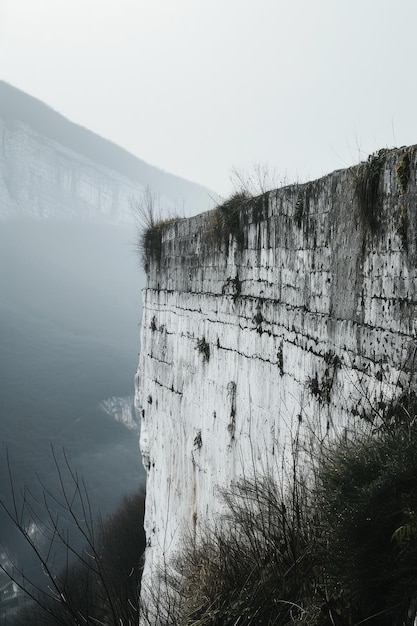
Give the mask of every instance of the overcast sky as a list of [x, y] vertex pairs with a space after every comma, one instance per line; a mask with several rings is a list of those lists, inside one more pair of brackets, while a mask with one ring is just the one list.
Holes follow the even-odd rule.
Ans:
[[225, 196], [231, 191], [230, 172], [232, 168], [248, 171], [256, 164], [267, 165], [281, 179], [290, 182], [308, 180], [359, 161], [378, 148], [417, 143], [416, 118], [417, 0], [217, 0], [0, 0], [0, 78], [44, 101], [65, 116], [124, 147], [151, 164], [207, 186]]

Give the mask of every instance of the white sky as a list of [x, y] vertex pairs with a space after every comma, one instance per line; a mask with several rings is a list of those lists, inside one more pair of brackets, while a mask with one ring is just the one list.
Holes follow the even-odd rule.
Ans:
[[416, 143], [417, 79], [417, 0], [0, 0], [0, 78], [44, 101], [65, 116], [124, 147], [151, 164], [207, 186], [226, 196], [231, 190], [230, 171], [233, 167], [247, 171], [257, 164], [264, 164], [288, 182], [304, 181], [352, 164], [379, 148]]

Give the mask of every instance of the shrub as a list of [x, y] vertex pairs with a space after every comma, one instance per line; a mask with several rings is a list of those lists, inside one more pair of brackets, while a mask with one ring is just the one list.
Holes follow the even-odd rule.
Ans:
[[380, 176], [384, 166], [387, 150], [382, 149], [377, 152], [369, 156], [367, 161], [359, 164], [355, 169], [355, 194], [357, 198], [360, 211], [363, 218], [373, 233], [378, 227], [379, 193]]
[[401, 160], [396, 164], [395, 169], [396, 178], [400, 193], [400, 195], [404, 195], [406, 193], [410, 176], [410, 152], [408, 149], [403, 155]]
[[227, 253], [229, 244], [230, 237], [234, 237], [240, 246], [243, 242], [243, 231], [241, 225], [240, 215], [242, 208], [250, 201], [251, 197], [245, 190], [234, 194], [210, 213], [208, 227], [206, 233], [206, 239], [210, 242], [220, 246], [224, 245]]
[[257, 624], [285, 625], [301, 619], [306, 610], [306, 600], [312, 597], [315, 577], [314, 570], [316, 563], [316, 528], [313, 511], [307, 504], [305, 488], [300, 484], [294, 485], [291, 493], [284, 494], [271, 477], [242, 480], [221, 494], [228, 511], [219, 525], [204, 530], [198, 538], [190, 537], [185, 548], [176, 560], [173, 571], [168, 579], [171, 587], [179, 597], [181, 610], [174, 621], [165, 623], [187, 624], [191, 626], [239, 626]]
[[179, 216], [170, 216], [164, 219], [161, 216], [161, 211], [155, 195], [147, 188], [140, 200], [132, 200], [132, 210], [137, 226], [138, 232], [137, 247], [142, 266], [145, 272], [148, 273], [151, 261], [154, 261], [159, 264], [161, 260], [162, 250], [162, 236], [165, 228], [169, 225], [179, 220]]
[[[0, 565], [0, 569], [10, 577], [32, 602], [29, 608], [24, 608], [7, 624], [44, 625], [51, 626], [81, 624], [120, 624], [132, 626], [139, 623], [139, 594], [145, 538], [143, 529], [144, 495], [142, 491], [124, 499], [120, 508], [113, 515], [93, 522], [88, 494], [84, 482], [70, 466], [65, 456], [61, 466], [53, 450], [58, 479], [59, 489], [55, 492], [50, 491], [41, 482], [42, 494], [38, 499], [25, 490], [20, 498], [14, 491], [12, 474], [10, 478], [13, 505], [9, 510], [4, 503], [0, 503], [17, 530], [34, 556], [34, 568], [22, 569], [15, 563], [9, 566]], [[63, 552], [67, 564], [60, 570], [56, 560]], [[40, 526], [40, 519], [46, 520], [41, 523], [39, 536], [30, 532], [32, 525]], [[37, 576], [42, 571], [42, 580]], [[70, 481], [65, 481], [68, 473]]]
[[239, 192], [243, 192], [248, 196], [253, 197], [262, 196], [272, 190], [285, 186], [289, 184], [286, 175], [280, 175], [278, 168], [276, 167], [271, 168], [268, 164], [256, 163], [249, 169], [245, 169], [234, 167], [230, 170], [230, 180], [235, 190]]
[[370, 624], [397, 626], [414, 624], [417, 593], [417, 423], [413, 396], [407, 396], [403, 401], [395, 403], [387, 410], [378, 429], [361, 436], [357, 432], [353, 440], [341, 439], [322, 459], [318, 485], [322, 521], [326, 537], [325, 549], [326, 553], [325, 566], [330, 578], [348, 603], [353, 623], [363, 620]]
[[147, 228], [143, 232], [140, 236], [140, 240], [139, 247], [141, 251], [141, 255], [143, 268], [148, 274], [151, 261], [153, 261], [160, 265], [162, 253], [162, 239], [163, 233], [166, 227], [176, 222], [180, 218], [169, 218], [169, 219], [157, 221]]

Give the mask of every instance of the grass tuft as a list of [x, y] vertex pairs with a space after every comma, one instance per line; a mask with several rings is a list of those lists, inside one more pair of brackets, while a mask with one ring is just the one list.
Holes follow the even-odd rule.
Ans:
[[137, 248], [141, 263], [145, 273], [149, 273], [150, 263], [153, 261], [160, 265], [162, 254], [162, 239], [163, 233], [166, 227], [180, 220], [179, 216], [169, 216], [163, 219], [161, 216], [161, 211], [155, 195], [147, 188], [141, 199], [132, 201], [132, 210], [137, 226], [138, 231], [137, 240]]
[[387, 149], [382, 149], [377, 152], [369, 156], [367, 161], [360, 164], [355, 168], [355, 194], [357, 198], [360, 211], [363, 218], [372, 232], [377, 231], [380, 205], [379, 198], [379, 192], [380, 176], [383, 169], [387, 153]]
[[228, 199], [220, 205], [210, 214], [210, 218], [206, 234], [206, 240], [221, 247], [223, 244], [227, 252], [228, 250], [230, 237], [234, 238], [241, 246], [243, 242], [243, 232], [240, 215], [243, 207], [248, 205], [252, 197], [243, 191], [234, 194]]

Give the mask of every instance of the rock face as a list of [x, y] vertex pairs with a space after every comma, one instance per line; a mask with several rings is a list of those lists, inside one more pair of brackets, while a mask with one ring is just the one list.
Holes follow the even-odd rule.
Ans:
[[303, 185], [288, 186], [247, 202], [236, 213], [217, 210], [169, 226], [161, 233], [160, 248], [151, 254], [147, 286], [143, 293], [143, 316], [136, 402], [142, 417], [141, 449], [147, 472], [146, 532], [147, 538], [144, 590], [155, 584], [155, 569], [174, 554], [184, 529], [198, 530], [200, 524], [216, 517], [221, 509], [217, 491], [241, 475], [277, 470], [297, 437], [323, 439], [341, 428], [347, 428], [373, 410], [380, 410], [408, 384], [414, 384], [417, 322], [417, 203], [416, 147], [377, 153], [363, 164]]
[[117, 421], [125, 426], [130, 430], [137, 431], [141, 428], [134, 408], [134, 397], [133, 396], [121, 397], [117, 397], [113, 396], [105, 400], [101, 403], [101, 407], [106, 413]]
[[2, 149], [0, 153], [0, 165], [3, 175], [0, 181], [0, 197], [1, 217], [17, 217], [68, 218], [81, 217], [91, 220], [128, 223], [132, 221], [131, 199], [143, 193], [144, 187], [120, 174], [102, 167], [79, 154], [39, 134], [29, 126], [20, 121], [6, 122], [0, 120], [0, 137], [2, 137]]

